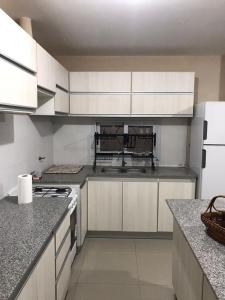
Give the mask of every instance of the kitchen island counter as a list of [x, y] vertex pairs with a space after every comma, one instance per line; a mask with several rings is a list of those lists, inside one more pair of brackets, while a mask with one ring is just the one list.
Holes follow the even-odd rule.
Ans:
[[[183, 234], [184, 237], [191, 248], [194, 255], [210, 285], [215, 294], [216, 299], [225, 300], [225, 246], [215, 241], [207, 235], [205, 227], [200, 218], [201, 213], [205, 211], [208, 205], [209, 201], [207, 200], [167, 200], [167, 202], [174, 217], [174, 218]], [[219, 201], [216, 206], [225, 210], [225, 206], [224, 201]]]

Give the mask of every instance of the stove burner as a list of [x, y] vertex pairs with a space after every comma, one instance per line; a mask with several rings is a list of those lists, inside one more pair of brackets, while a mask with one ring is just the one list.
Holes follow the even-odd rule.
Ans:
[[53, 198], [62, 197], [68, 197], [72, 191], [70, 187], [62, 186], [57, 187], [51, 186], [37, 186], [33, 188], [33, 195], [36, 197], [55, 197]]

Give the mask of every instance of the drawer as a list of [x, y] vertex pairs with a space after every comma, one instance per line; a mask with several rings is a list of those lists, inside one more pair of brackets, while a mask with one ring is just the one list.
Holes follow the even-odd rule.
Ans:
[[57, 293], [57, 300], [64, 300], [66, 295], [69, 283], [71, 272], [71, 266], [69, 256], [67, 256], [67, 258], [62, 270], [62, 271], [59, 276], [59, 280], [58, 278], [56, 289]]
[[71, 240], [70, 230], [69, 232], [68, 230], [67, 236], [56, 258], [56, 278], [58, 275], [60, 270], [67, 255], [70, 248]]
[[70, 226], [70, 216], [68, 212], [66, 216], [67, 217], [65, 217], [57, 231], [55, 236], [56, 244], [56, 254], [58, 250]]

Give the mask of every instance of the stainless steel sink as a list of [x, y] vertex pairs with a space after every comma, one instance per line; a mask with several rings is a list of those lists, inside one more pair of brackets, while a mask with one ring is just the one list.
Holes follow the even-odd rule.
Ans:
[[101, 170], [101, 172], [105, 173], [118, 174], [125, 173], [129, 174], [134, 173], [132, 174], [139, 173], [146, 173], [146, 168], [142, 167], [138, 168], [140, 167], [103, 167]]

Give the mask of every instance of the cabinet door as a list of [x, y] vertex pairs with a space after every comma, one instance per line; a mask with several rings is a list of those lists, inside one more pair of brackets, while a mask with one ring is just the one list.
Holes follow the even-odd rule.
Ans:
[[16, 299], [19, 300], [38, 300], [37, 287], [37, 274], [36, 269], [34, 269], [31, 274], [21, 291]]
[[192, 72], [132, 72], [132, 92], [140, 92], [161, 93], [194, 93], [194, 82], [195, 74]]
[[86, 92], [90, 93], [97, 92], [130, 92], [131, 88], [131, 72], [70, 72], [70, 92]]
[[178, 300], [201, 300], [202, 298], [203, 274], [201, 269], [190, 247], [186, 241], [178, 225], [175, 221], [174, 228], [174, 232], [173, 236], [174, 244], [173, 267], [173, 286]]
[[70, 94], [70, 113], [80, 115], [123, 115], [130, 114], [130, 95], [122, 95], [114, 94], [116, 95], [108, 94], [103, 95], [101, 94], [96, 95], [86, 94]]
[[133, 115], [193, 115], [194, 95], [192, 94], [132, 94], [132, 108], [131, 110]]
[[71, 274], [71, 266], [69, 256], [67, 256], [67, 258], [65, 262], [62, 270], [60, 274], [56, 285], [57, 299], [58, 300], [64, 300], [67, 292], [70, 278]]
[[203, 288], [203, 300], [217, 300], [218, 298], [215, 294], [206, 277], [204, 275]]
[[123, 182], [123, 231], [142, 232], [157, 232], [157, 198], [158, 182]]
[[44, 252], [41, 257], [36, 267], [37, 281], [37, 286], [38, 300], [55, 300], [55, 247], [54, 238], [52, 238], [52, 239]]
[[110, 181], [89, 181], [88, 184], [88, 230], [97, 231], [122, 231], [122, 182]]
[[0, 103], [4, 105], [20, 106], [23, 107], [33, 108], [37, 107], [37, 80], [35, 76], [27, 72], [10, 62], [0, 57], [0, 80], [1, 84], [0, 95]]
[[175, 181], [170, 181], [166, 182], [159, 182], [159, 191], [158, 224], [158, 231], [171, 232], [173, 231], [173, 218], [171, 213], [166, 202], [167, 199], [191, 199], [195, 198], [195, 183], [193, 182]]
[[54, 58], [43, 48], [38, 44], [37, 45], [37, 80], [38, 86], [39, 86], [53, 92], [57, 91], [56, 90], [56, 62]]
[[87, 188], [88, 184], [86, 182], [85, 184], [81, 190], [81, 224], [81, 245], [83, 244], [87, 231], [87, 226], [88, 222], [87, 218], [88, 214], [88, 196], [87, 192], [88, 192]]
[[58, 62], [56, 62], [56, 84], [62, 88], [68, 91], [69, 89], [69, 72]]
[[36, 41], [28, 34], [13, 20], [0, 8], [0, 25], [1, 23], [0, 32], [0, 41], [1, 39], [0, 48], [0, 54], [23, 66], [31, 71], [36, 72], [37, 68], [36, 63]]
[[59, 88], [56, 88], [55, 101], [55, 111], [58, 112], [65, 113], [69, 113], [69, 93]]

